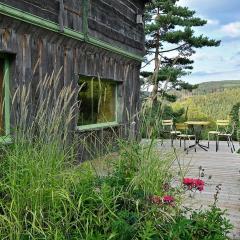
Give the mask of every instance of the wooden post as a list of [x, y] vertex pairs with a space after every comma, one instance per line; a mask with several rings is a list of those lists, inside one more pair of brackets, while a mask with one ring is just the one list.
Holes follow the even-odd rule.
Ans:
[[136, 122], [132, 122], [130, 126], [129, 140], [132, 141], [134, 141], [136, 138]]
[[58, 19], [59, 17], [60, 32], [63, 33], [64, 31], [64, 25], [63, 21], [64, 17], [64, 5], [63, 0], [59, 0], [59, 15]]

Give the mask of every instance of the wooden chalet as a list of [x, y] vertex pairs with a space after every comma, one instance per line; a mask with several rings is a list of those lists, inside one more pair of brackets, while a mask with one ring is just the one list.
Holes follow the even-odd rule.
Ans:
[[[136, 121], [136, 114], [139, 108], [139, 94], [140, 86], [139, 75], [142, 59], [144, 55], [144, 32], [143, 19], [145, 0], [139, 0], [16, 0], [0, 0], [0, 89], [3, 94], [0, 97], [0, 109], [2, 113], [0, 117], [0, 123], [2, 130], [2, 136], [6, 138], [10, 137], [15, 128], [17, 107], [12, 104], [11, 97], [20, 85], [31, 83], [32, 104], [28, 106], [32, 108], [39, 94], [36, 90], [36, 85], [43, 80], [46, 74], [52, 74], [53, 70], [57, 72], [62, 68], [60, 79], [62, 87], [70, 84], [79, 85], [85, 82], [92, 86], [95, 93], [99, 91], [98, 82], [100, 78], [107, 95], [105, 99], [105, 105], [98, 111], [93, 100], [89, 100], [90, 90], [86, 88], [79, 94], [82, 102], [77, 119], [73, 124], [73, 131], [86, 142], [97, 145], [92, 135], [99, 137], [101, 143], [105, 141], [111, 142], [116, 132], [120, 135], [128, 136], [131, 122]], [[86, 148], [79, 144], [79, 157], [82, 161], [88, 156]]]

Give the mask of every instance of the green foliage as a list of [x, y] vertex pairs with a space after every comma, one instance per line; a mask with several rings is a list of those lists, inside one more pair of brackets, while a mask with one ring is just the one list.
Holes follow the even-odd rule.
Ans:
[[[223, 240], [230, 239], [227, 235], [230, 231], [232, 229], [232, 225], [228, 219], [224, 216], [225, 212], [213, 205], [207, 210], [191, 211], [187, 213], [191, 216], [187, 217], [183, 214], [178, 215], [174, 220], [173, 224], [164, 225], [163, 229], [167, 230], [165, 233], [164, 239], [172, 240], [175, 239], [190, 239], [212, 240], [214, 239], [219, 240]], [[170, 227], [170, 229], [167, 228]]]
[[[154, 85], [152, 94], [155, 101], [155, 103], [160, 90], [161, 93], [167, 91], [166, 82], [169, 87], [176, 89], [186, 89], [191, 90], [196, 88], [196, 86], [192, 86], [181, 81], [181, 77], [187, 75], [192, 68], [193, 61], [189, 58], [194, 54], [196, 49], [204, 47], [214, 47], [219, 46], [220, 42], [202, 35], [197, 36], [193, 29], [195, 27], [204, 26], [207, 22], [207, 21], [195, 16], [195, 11], [190, 10], [188, 7], [183, 7], [178, 5], [178, 0], [155, 0], [148, 3], [145, 14], [146, 18], [145, 26], [146, 40], [145, 44], [150, 62], [154, 61], [155, 68], [153, 72], [143, 72], [142, 76], [147, 84]], [[171, 57], [170, 58], [168, 52], [172, 52]]]
[[184, 108], [179, 108], [175, 110], [169, 105], [164, 105], [163, 107], [160, 101], [157, 102], [159, 103], [152, 106], [146, 102], [143, 108], [142, 107], [141, 118], [142, 120], [140, 128], [141, 133], [142, 137], [146, 138], [153, 137], [159, 137], [159, 133], [161, 129], [161, 120], [164, 119], [173, 119], [174, 122], [180, 122], [185, 120], [185, 114], [184, 116], [185, 111]]
[[234, 136], [240, 143], [240, 133], [239, 135], [240, 131], [240, 102], [239, 102], [234, 105], [233, 106], [231, 111], [230, 114], [232, 122], [235, 124], [235, 129]]
[[208, 93], [212, 93], [222, 91], [229, 89], [239, 88], [240, 86], [240, 81], [236, 80], [227, 80], [223, 81], [218, 81], [210, 82], [206, 82], [199, 84], [198, 88], [194, 91], [193, 92], [194, 95], [203, 95]]
[[163, 183], [170, 182], [172, 177], [170, 168], [172, 161], [172, 157], [159, 161], [159, 153], [145, 149], [136, 143], [121, 143], [121, 149], [120, 158], [114, 162], [111, 174], [106, 176], [97, 176], [89, 162], [78, 167], [73, 166], [69, 160], [69, 153], [65, 153], [55, 144], [21, 144], [15, 143], [10, 149], [4, 149], [5, 153], [1, 161], [0, 193], [2, 197], [0, 203], [0, 235], [2, 239], [76, 239], [126, 239], [141, 238], [140, 233], [149, 234], [150, 229], [145, 229], [145, 222], [153, 221], [154, 232], [156, 231], [154, 215], [163, 219], [167, 218], [167, 209], [158, 212], [155, 206], [149, 205], [147, 198], [150, 194], [165, 193]]
[[[120, 239], [124, 240], [137, 239], [190, 239], [227, 239], [226, 235], [231, 226], [224, 216], [224, 212], [214, 207], [207, 211], [191, 212], [187, 215], [179, 210], [183, 191], [178, 186], [165, 188], [166, 184], [176, 181], [176, 175], [172, 172], [173, 156], [169, 155], [161, 156], [153, 145], [143, 146], [133, 142], [120, 142], [121, 148], [119, 158], [112, 162], [110, 174], [98, 176], [91, 162], [87, 162], [79, 166], [74, 166], [69, 158], [69, 154], [65, 152], [55, 144], [35, 144], [29, 143], [24, 145], [15, 143], [10, 149], [4, 149], [1, 161], [0, 192], [1, 197], [0, 204], [0, 235], [2, 239], [34, 239], [38, 240], [43, 239]], [[173, 195], [175, 200], [174, 205], [154, 205], [149, 200], [150, 195]]]
[[227, 89], [221, 92], [210, 93], [205, 95], [195, 96], [180, 100], [177, 102], [172, 104], [172, 106], [174, 110], [184, 107], [186, 110], [188, 107], [188, 118], [194, 118], [204, 120], [209, 119], [207, 120], [212, 120], [214, 121], [218, 119], [228, 119], [231, 111], [234, 104], [238, 103], [240, 98], [240, 92], [238, 88], [236, 89]]
[[240, 103], [239, 105], [240, 93], [239, 88], [234, 89], [226, 88], [225, 90], [217, 92], [212, 93], [208, 93], [204, 95], [196, 95], [184, 98], [176, 102], [171, 104], [174, 111], [184, 108], [186, 113], [186, 120], [198, 120], [209, 121], [211, 125], [204, 129], [203, 134], [203, 138], [207, 138], [207, 133], [210, 129], [215, 130], [216, 128], [216, 120], [232, 119], [235, 124], [236, 130], [234, 133], [234, 139], [239, 139], [240, 134], [239, 129], [240, 129], [239, 124], [239, 109]]
[[[34, 240], [50, 239], [61, 240], [85, 239], [90, 240], [111, 239], [115, 240], [146, 239], [185, 239], [176, 237], [187, 236], [191, 239], [203, 239], [207, 236], [211, 239], [223, 239], [215, 236], [225, 236], [229, 229], [226, 225], [223, 211], [217, 215], [213, 210], [191, 214], [192, 218], [186, 217], [180, 210], [182, 195], [183, 191], [181, 186], [171, 186], [172, 182], [182, 182], [175, 173], [172, 166], [175, 159], [171, 154], [162, 155], [154, 145], [154, 139], [148, 144], [143, 145], [133, 141], [119, 141], [119, 155], [111, 158], [109, 162], [109, 171], [100, 174], [93, 162], [86, 162], [80, 165], [75, 165], [74, 143], [69, 145], [67, 141], [66, 129], [63, 129], [62, 124], [67, 128], [72, 118], [72, 112], [68, 104], [72, 97], [72, 91], [66, 88], [59, 97], [58, 101], [52, 109], [52, 115], [44, 102], [37, 112], [37, 116], [43, 116], [36, 119], [30, 127], [18, 135], [14, 143], [10, 146], [1, 146], [0, 153], [0, 239], [19, 240], [29, 239]], [[149, 200], [151, 195], [174, 195], [174, 205], [154, 204]], [[19, 119], [20, 123], [19, 130], [24, 126], [24, 119]], [[27, 107], [22, 105], [21, 112], [27, 113]], [[22, 98], [27, 98], [28, 94], [22, 94]], [[34, 134], [37, 128], [39, 134]], [[182, 218], [188, 225], [182, 223]], [[53, 122], [49, 124], [49, 117]], [[186, 228], [190, 230], [185, 234]], [[217, 223], [212, 221], [217, 218]], [[203, 235], [202, 231], [207, 234]]]

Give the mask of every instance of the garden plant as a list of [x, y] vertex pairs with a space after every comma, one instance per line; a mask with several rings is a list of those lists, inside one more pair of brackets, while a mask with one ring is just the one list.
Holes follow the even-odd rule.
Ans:
[[[185, 209], [182, 204], [186, 191], [204, 191], [204, 182], [200, 179], [185, 179], [181, 172], [173, 167], [174, 163], [177, 159], [174, 153], [162, 153], [157, 150], [154, 137], [146, 144], [142, 144], [138, 141], [118, 139], [118, 153], [109, 158], [107, 165], [110, 171], [100, 172], [93, 160], [76, 165], [74, 142], [68, 143], [68, 126], [74, 115], [74, 109], [68, 105], [73, 99], [73, 91], [71, 86], [63, 88], [57, 102], [51, 105], [51, 112], [48, 108], [49, 101], [39, 103], [35, 118], [29, 128], [22, 124], [24, 119], [20, 119], [15, 139], [11, 145], [1, 147], [0, 174], [0, 238], [13, 240], [32, 239], [50, 239], [61, 240], [86, 239], [90, 240], [111, 239], [125, 240], [132, 239], [164, 239], [168, 240], [183, 239], [208, 239], [225, 240], [232, 226], [226, 218], [225, 213], [214, 204], [207, 210], [194, 211]], [[18, 102], [23, 117], [28, 115], [26, 104], [27, 98], [27, 85], [26, 91], [19, 95], [18, 90], [13, 100]], [[54, 74], [45, 80], [46, 93], [52, 96], [49, 86], [55, 80]]]

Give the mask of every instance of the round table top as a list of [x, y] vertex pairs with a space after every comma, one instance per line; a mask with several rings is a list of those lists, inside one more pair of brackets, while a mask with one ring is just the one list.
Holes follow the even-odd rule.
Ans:
[[190, 125], [198, 125], [203, 126], [208, 125], [211, 123], [207, 121], [188, 121], [186, 122], [185, 123], [185, 124]]

